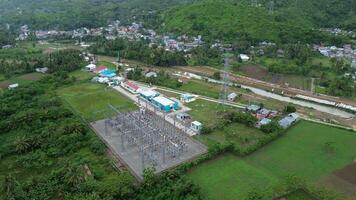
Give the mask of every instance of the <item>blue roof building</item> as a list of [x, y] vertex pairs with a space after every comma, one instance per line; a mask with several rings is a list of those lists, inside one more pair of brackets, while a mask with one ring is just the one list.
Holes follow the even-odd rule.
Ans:
[[165, 112], [169, 112], [173, 110], [178, 110], [179, 108], [179, 103], [172, 100], [162, 96], [158, 96], [158, 97], [153, 98], [151, 102], [153, 102], [151, 103], [162, 111]]
[[139, 91], [139, 93], [140, 97], [148, 101], [152, 101], [152, 99], [160, 95], [159, 93], [153, 90], [143, 90]]
[[103, 71], [100, 73], [101, 76], [111, 78], [116, 76], [116, 75], [115, 71], [110, 69], [107, 69]]

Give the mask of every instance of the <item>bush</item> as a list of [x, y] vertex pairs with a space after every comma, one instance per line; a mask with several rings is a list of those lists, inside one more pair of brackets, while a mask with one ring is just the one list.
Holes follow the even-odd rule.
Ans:
[[285, 105], [284, 112], [285, 112], [289, 114], [289, 113], [293, 113], [297, 111], [296, 110], [295, 106], [294, 106], [290, 104], [286, 106]]

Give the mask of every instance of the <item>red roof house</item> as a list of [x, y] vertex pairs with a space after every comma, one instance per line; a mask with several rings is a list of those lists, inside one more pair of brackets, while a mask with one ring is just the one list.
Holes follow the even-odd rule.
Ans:
[[99, 73], [103, 72], [103, 71], [107, 70], [107, 67], [105, 66], [100, 66], [96, 68], [93, 70], [93, 72], [98, 74]]
[[127, 81], [123, 83], [122, 82], [122, 86], [126, 89], [133, 93], [137, 93], [137, 92], [139, 88], [139, 86], [138, 86], [132, 82], [128, 81]]

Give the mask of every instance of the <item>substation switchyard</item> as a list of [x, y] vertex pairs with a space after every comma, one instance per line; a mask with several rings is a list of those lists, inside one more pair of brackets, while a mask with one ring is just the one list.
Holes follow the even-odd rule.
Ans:
[[138, 179], [142, 179], [144, 169], [154, 167], [157, 173], [176, 166], [183, 162], [193, 159], [207, 151], [206, 147], [202, 144], [192, 139], [183, 132], [153, 112], [143, 109], [125, 113], [117, 113], [116, 116], [92, 123], [93, 127], [99, 135], [110, 148]]

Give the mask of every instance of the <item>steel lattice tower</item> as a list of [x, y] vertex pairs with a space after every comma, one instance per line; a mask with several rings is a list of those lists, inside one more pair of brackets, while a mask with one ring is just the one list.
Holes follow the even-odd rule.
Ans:
[[228, 93], [230, 82], [229, 74], [230, 68], [230, 60], [228, 55], [225, 55], [224, 62], [224, 71], [222, 76], [223, 86], [222, 84], [222, 89], [220, 95], [220, 101], [221, 105], [225, 105], [226, 101], [227, 101]]

